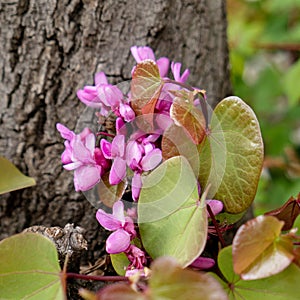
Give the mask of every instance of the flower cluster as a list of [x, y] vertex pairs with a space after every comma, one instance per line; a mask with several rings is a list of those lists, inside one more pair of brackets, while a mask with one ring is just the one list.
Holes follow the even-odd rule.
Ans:
[[65, 144], [65, 150], [62, 154], [61, 159], [65, 169], [68, 170], [74, 170], [74, 185], [76, 191], [85, 191], [90, 189], [100, 181], [101, 177], [110, 166], [110, 163], [105, 158], [100, 148], [95, 147], [96, 137], [87, 127], [81, 133], [77, 135], [73, 132], [61, 124], [59, 122], [56, 126], [62, 137], [66, 139]]
[[[62, 155], [61, 159], [65, 169], [74, 171], [74, 185], [76, 191], [85, 191], [94, 187], [101, 179], [103, 175], [109, 173], [108, 180], [111, 186], [120, 184], [122, 181], [131, 183], [131, 192], [133, 201], [138, 201], [143, 182], [142, 178], [144, 174], [156, 168], [161, 162], [163, 158], [161, 147], [162, 138], [166, 129], [174, 123], [170, 111], [177, 91], [182, 90], [189, 75], [188, 68], [181, 74], [181, 64], [177, 62], [170, 62], [168, 58], [164, 57], [156, 59], [151, 48], [133, 46], [131, 52], [137, 63], [146, 62], [155, 62], [160, 78], [164, 81], [159, 90], [159, 97], [153, 100], [154, 107], [151, 108], [152, 119], [143, 118], [140, 111], [134, 108], [132, 92], [124, 95], [118, 87], [109, 83], [104, 73], [100, 72], [95, 75], [95, 84], [91, 86], [86, 86], [78, 91], [77, 95], [81, 102], [90, 107], [97, 109], [97, 116], [108, 117], [111, 112], [115, 117], [115, 135], [111, 137], [100, 132], [95, 135], [86, 127], [80, 134], [76, 134], [61, 124], [57, 124], [57, 129], [65, 140], [65, 150]], [[120, 200], [114, 203], [111, 215], [100, 208], [97, 212], [96, 218], [103, 227], [112, 232], [106, 242], [106, 251], [111, 254], [115, 254], [125, 252], [130, 262], [127, 271], [142, 270], [146, 263], [146, 253], [136, 246], [137, 233], [129, 211], [125, 213], [123, 204]], [[219, 213], [223, 208], [222, 202], [215, 200], [208, 200], [214, 214]], [[212, 261], [200, 257], [193, 263], [194, 267], [212, 266]], [[148, 88], [143, 86], [137, 86], [143, 93]], [[169, 71], [172, 73], [174, 80], [167, 77]], [[137, 67], [133, 67], [132, 74], [136, 73]], [[96, 135], [104, 138], [97, 139]]]
[[113, 232], [106, 241], [106, 251], [111, 254], [115, 254], [123, 252], [126, 254], [131, 264], [127, 267], [128, 271], [133, 270], [143, 270], [146, 263], [146, 259], [144, 251], [143, 251], [130, 242], [136, 237], [136, 232], [134, 227], [134, 223], [131, 217], [125, 216], [124, 211], [124, 205], [122, 201], [116, 201], [113, 206], [113, 210], [112, 214], [106, 213], [104, 210], [100, 209], [97, 212], [96, 217], [99, 223], [106, 229]]
[[[100, 147], [95, 147], [96, 139], [94, 134], [88, 129], [84, 129], [81, 134], [76, 135], [61, 124], [57, 124], [57, 128], [62, 137], [66, 139], [65, 145], [66, 149], [62, 156], [62, 161], [66, 170], [75, 170], [74, 175], [74, 183], [76, 191], [85, 191], [90, 189], [98, 183], [105, 172], [109, 171], [109, 182], [112, 186], [118, 184], [128, 176], [131, 177], [132, 193], [132, 197], [134, 201], [138, 200], [140, 191], [142, 184], [142, 174], [152, 170], [159, 165], [162, 160], [162, 154], [157, 142], [163, 134], [163, 130], [170, 124], [170, 107], [174, 97], [168, 90], [178, 90], [180, 86], [170, 83], [166, 83], [162, 89], [160, 97], [157, 102], [155, 109], [155, 113], [157, 116], [157, 128], [152, 130], [152, 132], [146, 132], [137, 127], [136, 115], [131, 106], [130, 95], [124, 96], [118, 87], [108, 83], [106, 76], [102, 71], [95, 75], [95, 86], [86, 86], [78, 91], [77, 95], [80, 101], [89, 106], [99, 110], [98, 114], [104, 117], [108, 116], [110, 112], [114, 113], [116, 117], [116, 121], [115, 125], [117, 134], [111, 142], [103, 138], [100, 142]], [[160, 58], [156, 60], [152, 49], [148, 47], [142, 47], [132, 46], [131, 51], [137, 63], [150, 59], [156, 62], [161, 77], [167, 76], [170, 64], [169, 59], [165, 57]], [[180, 72], [181, 68], [181, 63], [171, 62], [171, 71], [175, 80], [182, 83], [186, 81], [189, 75], [189, 70], [185, 70], [181, 76]], [[126, 124], [131, 127], [131, 135], [127, 131]]]

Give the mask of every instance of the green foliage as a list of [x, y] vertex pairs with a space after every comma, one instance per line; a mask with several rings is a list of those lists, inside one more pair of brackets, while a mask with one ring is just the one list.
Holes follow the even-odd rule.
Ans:
[[198, 193], [197, 184], [193, 171], [185, 158], [181, 156], [177, 156], [167, 160], [147, 176], [143, 179], [143, 186], [138, 204], [138, 221], [143, 245], [152, 258], [157, 258], [161, 256], [174, 256], [182, 266], [187, 266], [197, 257], [201, 254], [206, 243], [207, 233], [207, 218], [205, 206], [206, 192], [200, 202]]
[[289, 103], [291, 107], [295, 106], [299, 101], [300, 93], [300, 87], [299, 83], [300, 73], [300, 59], [299, 61], [291, 66], [286, 74], [284, 78], [284, 89], [288, 97]]
[[57, 253], [55, 246], [50, 240], [38, 234], [30, 233], [22, 233], [5, 239], [0, 242], [0, 283], [1, 299], [11, 299], [15, 300], [20, 299], [27, 299], [34, 300], [47, 299], [64, 300], [64, 295]]
[[0, 194], [2, 194], [16, 190], [21, 189], [32, 186], [36, 184], [34, 179], [23, 174], [9, 161], [5, 158], [4, 157], [0, 157]]
[[233, 271], [232, 252], [232, 247], [230, 246], [221, 250], [218, 256], [218, 264], [224, 278], [225, 282], [213, 273], [209, 273], [219, 281], [227, 292], [230, 300], [240, 300], [244, 299], [251, 300], [263, 299], [270, 300], [295, 300], [299, 299], [300, 289], [299, 281], [300, 272], [300, 268], [293, 264], [292, 264], [282, 272], [272, 276], [263, 279], [251, 280], [243, 280]]
[[[228, 35], [230, 50], [231, 71], [234, 94], [244, 99], [255, 111], [259, 119], [265, 146], [265, 153], [267, 160], [266, 169], [260, 183], [255, 202], [257, 210], [256, 214], [275, 208], [292, 195], [296, 196], [300, 190], [300, 153], [299, 124], [300, 106], [299, 73], [300, 25], [299, 21], [300, 15], [300, 0], [259, 0], [255, 1], [235, 0], [228, 0]], [[294, 155], [289, 155], [292, 148]]]
[[114, 254], [110, 254], [111, 264], [112, 262], [113, 267], [117, 274], [121, 276], [125, 276], [126, 270], [126, 269], [130, 263], [125, 253], [123, 251], [122, 253]]
[[236, 97], [230, 97], [221, 101], [214, 110], [211, 121], [210, 129], [203, 146], [200, 151], [200, 173], [199, 180], [202, 187], [211, 184], [209, 194], [209, 198], [214, 198], [220, 200], [224, 203], [225, 210], [230, 213], [240, 213], [246, 210], [251, 204], [254, 199], [261, 170], [263, 161], [263, 145], [258, 122], [251, 108], [245, 104], [242, 100]]

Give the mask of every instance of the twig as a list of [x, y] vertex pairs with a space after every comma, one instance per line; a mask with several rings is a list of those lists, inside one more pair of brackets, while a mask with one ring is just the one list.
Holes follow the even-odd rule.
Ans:
[[222, 247], [223, 249], [226, 245], [224, 239], [220, 230], [219, 225], [217, 222], [209, 204], [207, 204], [207, 209], [214, 225], [217, 234]]

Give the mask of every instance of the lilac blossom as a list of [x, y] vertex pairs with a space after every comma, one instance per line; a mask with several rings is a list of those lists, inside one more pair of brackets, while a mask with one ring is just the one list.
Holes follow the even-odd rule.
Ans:
[[153, 50], [149, 47], [145, 46], [145, 47], [132, 46], [130, 50], [137, 63], [147, 59], [152, 59], [150, 60], [156, 61], [160, 74], [161, 77], [165, 77], [168, 73], [169, 67], [169, 59], [165, 57], [162, 57], [156, 60], [155, 57]]
[[56, 126], [62, 137], [66, 139], [65, 144], [65, 150], [62, 154], [61, 159], [65, 169], [68, 170], [74, 170], [74, 185], [76, 191], [85, 191], [90, 189], [99, 182], [102, 174], [106, 171], [109, 166], [108, 161], [104, 157], [100, 149], [95, 147], [95, 135], [86, 127], [81, 133], [77, 135], [59, 122]]
[[106, 213], [103, 209], [99, 209], [96, 214], [96, 217], [99, 223], [106, 229], [110, 231], [114, 231], [108, 238], [106, 241], [106, 251], [111, 254], [120, 253], [126, 251], [130, 247], [130, 243], [132, 239], [136, 236], [136, 232], [134, 228], [133, 220], [129, 217], [124, 215], [124, 205], [122, 201], [116, 201], [113, 206], [113, 214]]

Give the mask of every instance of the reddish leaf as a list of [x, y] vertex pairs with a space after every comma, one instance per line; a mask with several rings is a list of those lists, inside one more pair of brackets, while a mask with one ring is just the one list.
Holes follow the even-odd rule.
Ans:
[[100, 290], [97, 294], [97, 300], [114, 300], [118, 299], [127, 300], [143, 300], [148, 299], [143, 294], [138, 292], [134, 291], [128, 283], [117, 283], [115, 284], [109, 285], [106, 287]]
[[284, 221], [285, 223], [282, 229], [283, 231], [290, 230], [293, 226], [294, 222], [296, 219], [299, 214], [300, 216], [300, 192], [295, 200], [294, 196], [290, 198], [284, 205], [279, 208], [266, 213], [264, 214], [267, 215], [273, 216], [280, 220]]
[[285, 269], [292, 261], [294, 257], [292, 239], [288, 236], [280, 236], [283, 222], [278, 220], [274, 217], [270, 216], [261, 216], [249, 221], [240, 227], [233, 241], [232, 247], [233, 257], [233, 264], [235, 273], [239, 274], [245, 280], [265, 278], [278, 273]]
[[300, 277], [300, 269], [293, 263], [283, 271], [267, 278], [255, 280], [242, 280], [238, 275], [234, 273], [232, 266], [233, 266], [232, 259], [232, 247], [231, 246], [221, 249], [218, 255], [218, 265], [223, 277], [222, 281], [215, 273], [211, 273], [223, 286], [229, 297], [229, 299], [240, 300], [293, 300], [299, 299], [300, 291], [299, 279]]
[[226, 293], [218, 282], [218, 281], [208, 274], [197, 272], [187, 269], [182, 269], [175, 259], [168, 257], [161, 257], [156, 259], [151, 266], [152, 274], [149, 282], [151, 299], [173, 299], [182, 300], [191, 299], [214, 300], [222, 300], [228, 299]]
[[171, 117], [174, 121], [176, 125], [183, 127], [186, 132], [193, 142], [193, 143], [197, 145], [201, 143], [205, 136], [206, 130], [205, 132], [206, 123], [205, 118], [201, 110], [194, 106], [193, 102], [194, 98], [193, 92], [188, 92], [184, 90], [180, 90], [182, 91], [177, 91], [176, 96], [173, 101], [170, 112]]
[[157, 100], [160, 94], [163, 84], [163, 82], [160, 76], [159, 71], [157, 64], [153, 61], [148, 59], [138, 63], [134, 70], [132, 75], [131, 90], [131, 105], [137, 115], [146, 114], [153, 114]]
[[196, 177], [200, 176], [199, 175], [199, 153], [198, 148], [187, 135], [182, 127], [172, 124], [164, 133], [161, 144], [162, 152], [163, 159], [166, 160], [172, 157], [180, 155], [186, 158], [190, 164], [193, 170]]
[[295, 256], [294, 263], [300, 267], [300, 247], [296, 247], [298, 248], [294, 249], [294, 254]]
[[115, 185], [110, 185], [109, 180], [109, 173], [105, 173], [102, 177], [101, 180], [97, 186], [100, 200], [102, 203], [109, 207], [112, 207], [115, 202], [119, 200], [120, 200], [124, 193], [127, 185], [126, 182], [122, 181], [119, 184]]

